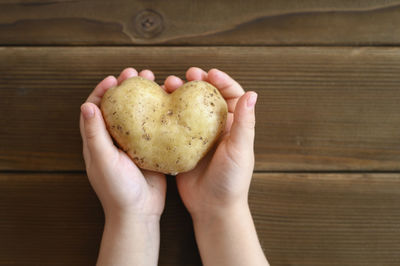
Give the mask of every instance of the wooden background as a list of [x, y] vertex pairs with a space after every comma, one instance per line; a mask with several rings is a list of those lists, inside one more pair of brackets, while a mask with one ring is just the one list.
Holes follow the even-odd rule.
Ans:
[[[183, 77], [187, 67], [219, 68], [229, 73], [242, 84], [245, 89], [258, 91], [256, 142], [256, 165], [250, 195], [250, 204], [262, 246], [272, 265], [400, 265], [400, 0], [346, 0], [330, 1], [308, 0], [189, 1], [137, 0], [96, 1], [46, 0], [5, 0], [0, 2], [0, 265], [93, 265], [96, 260], [103, 224], [102, 209], [85, 176], [78, 125], [79, 106], [98, 82], [108, 74], [116, 75], [127, 66], [152, 69], [161, 83], [170, 73]], [[191, 221], [180, 200], [173, 179], [169, 178], [167, 204], [161, 223], [162, 230], [160, 265], [201, 265], [193, 235]]]

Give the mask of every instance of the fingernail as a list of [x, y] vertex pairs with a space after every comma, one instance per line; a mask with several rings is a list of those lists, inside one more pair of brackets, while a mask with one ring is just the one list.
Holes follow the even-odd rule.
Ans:
[[85, 105], [82, 105], [81, 110], [83, 116], [85, 120], [91, 119], [94, 115], [94, 111], [93, 107], [87, 104], [83, 104]]
[[247, 106], [248, 108], [252, 108], [255, 106], [257, 99], [257, 95], [258, 97], [257, 93], [253, 92], [252, 92], [248, 98], [247, 101]]

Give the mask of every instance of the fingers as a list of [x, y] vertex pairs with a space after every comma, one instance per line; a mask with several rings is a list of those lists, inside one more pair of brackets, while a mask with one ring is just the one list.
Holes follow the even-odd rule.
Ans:
[[186, 73], [186, 77], [188, 81], [198, 80], [202, 80], [210, 82], [213, 85], [218, 88], [220, 92], [227, 102], [228, 106], [228, 111], [232, 113], [235, 109], [239, 97], [241, 97], [244, 93], [243, 88], [233, 79], [225, 73], [217, 69], [211, 69], [208, 73], [200, 68], [196, 67], [190, 67]]
[[82, 139], [83, 145], [83, 154], [86, 161], [86, 158], [90, 159], [90, 155], [87, 146], [86, 139], [84, 129], [85, 131], [84, 124], [84, 120], [81, 111], [80, 118], [80, 122], [79, 120], [80, 126], [80, 131]]
[[109, 158], [111, 158], [111, 154], [116, 151], [111, 138], [107, 130], [100, 110], [97, 105], [89, 102], [85, 102], [81, 107], [81, 111], [83, 119], [82, 131], [83, 131], [82, 137], [85, 144], [89, 153], [91, 159], [105, 161]]
[[177, 89], [185, 83], [179, 77], [171, 75], [172, 76], [168, 76], [164, 83], [164, 89], [169, 93], [171, 93]]
[[109, 76], [104, 79], [104, 80], [100, 82], [89, 96], [86, 101], [86, 102], [90, 102], [96, 105], [99, 105], [104, 94], [108, 89], [112, 87], [117, 86], [117, 79], [113, 76]]
[[155, 80], [155, 76], [153, 72], [149, 70], [145, 69], [146, 70], [142, 70], [139, 74], [139, 76], [140, 76], [149, 80], [155, 81], [153, 80]]
[[230, 132], [229, 139], [229, 144], [233, 150], [242, 152], [249, 151], [253, 152], [254, 137], [255, 127], [255, 111], [254, 109], [257, 98], [257, 94], [254, 92], [248, 92], [241, 97], [240, 98], [235, 109], [233, 121]]
[[226, 73], [214, 68], [208, 72], [208, 81], [212, 84], [219, 89], [220, 92], [227, 102], [228, 106], [228, 112], [234, 112], [239, 97], [241, 97], [245, 93], [242, 87], [233, 79]]
[[138, 76], [138, 75], [149, 80], [155, 81], [155, 76], [153, 72], [152, 71], [147, 69], [143, 70], [138, 74], [138, 72], [133, 68], [125, 68], [121, 73], [118, 78], [118, 84], [120, 84], [125, 80], [132, 77]]
[[224, 133], [230, 132], [231, 126], [232, 128], [233, 118], [233, 113], [228, 112], [226, 121]]
[[133, 68], [129, 67], [129, 68], [124, 69], [120, 74], [117, 80], [118, 80], [118, 85], [120, 85], [123, 81], [127, 79], [138, 75], [137, 71]]
[[[118, 85], [128, 78], [133, 77], [138, 75], [137, 71], [133, 68], [125, 68], [120, 74], [117, 79], [113, 76], [109, 76], [99, 83], [93, 91], [89, 96], [86, 102], [90, 102], [99, 105], [101, 101], [101, 99], [105, 92], [110, 88]], [[141, 76], [147, 79], [152, 80], [154, 81], [155, 77], [152, 71], [146, 69], [140, 72], [140, 76]]]
[[186, 73], [186, 78], [188, 81], [199, 80], [207, 81], [208, 77], [207, 72], [206, 72], [200, 68], [196, 67], [192, 67], [188, 69]]

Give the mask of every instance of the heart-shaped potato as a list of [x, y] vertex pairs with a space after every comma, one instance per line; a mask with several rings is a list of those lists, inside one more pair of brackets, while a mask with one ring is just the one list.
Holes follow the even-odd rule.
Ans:
[[225, 128], [227, 113], [227, 104], [217, 89], [209, 83], [202, 81], [193, 81], [186, 83], [171, 94], [166, 93], [157, 83], [140, 77], [134, 77], [126, 80], [119, 86], [111, 88], [106, 92], [102, 99], [101, 108], [108, 130], [118, 144], [140, 168], [151, 170], [168, 174], [175, 174], [193, 169], [199, 161], [211, 148]]

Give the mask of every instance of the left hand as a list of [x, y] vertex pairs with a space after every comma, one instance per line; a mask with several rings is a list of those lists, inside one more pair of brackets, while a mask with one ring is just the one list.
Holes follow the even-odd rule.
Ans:
[[[225, 132], [216, 146], [214, 151], [210, 151], [197, 165], [193, 170], [178, 174], [176, 178], [178, 190], [182, 200], [192, 217], [196, 239], [203, 265], [258, 265], [267, 266], [268, 264], [258, 239], [254, 224], [248, 204], [248, 193], [254, 166], [255, 107], [257, 96], [255, 92], [245, 92], [238, 82], [233, 79], [226, 73], [216, 69], [206, 72], [200, 68], [192, 67], [185, 73], [188, 80], [201, 80], [209, 82], [217, 88], [228, 104], [228, 114]], [[177, 77], [171, 76], [166, 79], [165, 84], [167, 91], [172, 92], [182, 85], [183, 81]]]
[[[187, 81], [200, 80], [209, 82], [217, 88], [228, 104], [228, 113], [225, 131], [215, 149], [211, 151], [190, 171], [178, 174], [176, 178], [178, 190], [183, 202], [195, 221], [200, 216], [208, 216], [219, 215], [227, 210], [238, 209], [248, 211], [248, 193], [254, 166], [254, 153], [255, 107], [257, 95], [255, 92], [245, 92], [240, 84], [223, 71], [212, 69], [208, 72], [196, 67], [191, 67], [186, 73]], [[168, 92], [173, 92], [185, 82], [175, 76], [169, 76], [165, 82], [165, 87]]]

